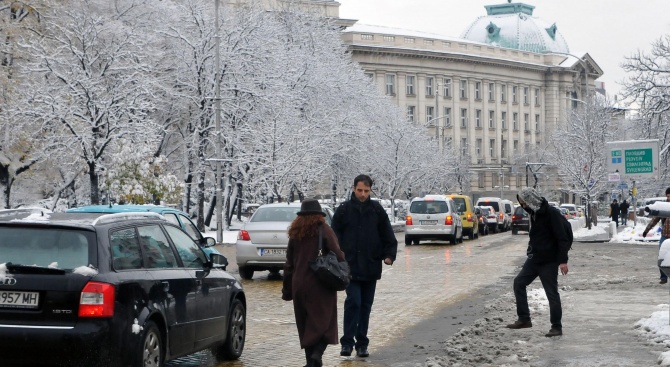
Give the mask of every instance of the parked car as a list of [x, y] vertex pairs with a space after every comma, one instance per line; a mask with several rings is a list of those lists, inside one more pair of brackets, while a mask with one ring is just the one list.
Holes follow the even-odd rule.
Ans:
[[558, 209], [563, 216], [567, 219], [571, 219], [571, 216], [568, 209], [566, 208], [559, 207]]
[[574, 204], [564, 203], [566, 204], [561, 204], [560, 207], [563, 208], [567, 209], [569, 213], [569, 218], [567, 219], [576, 219], [579, 215], [578, 210], [576, 205]]
[[477, 238], [479, 235], [479, 223], [474, 212], [474, 206], [470, 197], [466, 195], [454, 194], [450, 194], [449, 196], [455, 203], [457, 212], [461, 215], [461, 219], [463, 224], [463, 230], [464, 236], [467, 235], [471, 240]]
[[70, 213], [102, 213], [106, 214], [117, 213], [142, 212], [153, 212], [163, 215], [167, 220], [183, 229], [191, 238], [197, 242], [208, 256], [211, 254], [220, 254], [213, 246], [217, 243], [208, 243], [203, 235], [192, 221], [188, 214], [178, 209], [165, 206], [153, 205], [116, 205], [110, 204], [108, 205], [92, 205], [73, 208], [66, 211]]
[[505, 207], [503, 203], [503, 199], [496, 197], [483, 197], [478, 199], [476, 205], [481, 206], [489, 206], [493, 208], [496, 214], [498, 228], [495, 233], [506, 231], [510, 228], [511, 218], [511, 212], [508, 216], [505, 211]]
[[495, 210], [492, 206], [479, 206], [480, 210], [482, 211], [482, 215], [487, 226], [487, 233], [500, 233], [500, 228], [498, 224], [499, 217]]
[[199, 246], [179, 227], [154, 212], [105, 214], [97, 213], [17, 213], [5, 212], [0, 215], [0, 336], [0, 357], [3, 366], [29, 365], [98, 366], [163, 366], [166, 361], [209, 348], [218, 360], [237, 360], [243, 352], [246, 333], [246, 297], [242, 286], [237, 279], [225, 271], [227, 260], [223, 255], [213, 254], [208, 258]]
[[[236, 260], [238, 265], [240, 277], [247, 280], [253, 278], [254, 272], [267, 270], [274, 274], [278, 274], [283, 268], [286, 261], [286, 253], [288, 245], [288, 227], [295, 218], [300, 210], [301, 203], [297, 202], [290, 203], [277, 203], [261, 205], [239, 231], [236, 243]], [[329, 207], [324, 205], [321, 210], [326, 214], [325, 220], [330, 226], [333, 212]]]
[[406, 246], [419, 244], [421, 240], [448, 240], [452, 244], [463, 242], [463, 226], [461, 217], [456, 208], [456, 205], [452, 199], [444, 195], [426, 195], [425, 197], [413, 199], [406, 217], [405, 238], [405, 242]]
[[488, 235], [489, 232], [488, 219], [484, 214], [482, 208], [478, 206], [474, 206], [474, 212], [477, 218], [478, 224], [478, 228], [481, 235]]
[[531, 223], [529, 214], [521, 206], [517, 206], [512, 217], [512, 234], [517, 235], [519, 230], [526, 231], [530, 231]]

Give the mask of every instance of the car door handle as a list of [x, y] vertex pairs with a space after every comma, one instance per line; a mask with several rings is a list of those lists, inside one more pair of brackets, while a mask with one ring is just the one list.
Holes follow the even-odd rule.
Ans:
[[163, 286], [163, 291], [167, 293], [168, 291], [169, 293], [170, 286], [169, 282], [165, 281], [162, 281], [161, 283]]

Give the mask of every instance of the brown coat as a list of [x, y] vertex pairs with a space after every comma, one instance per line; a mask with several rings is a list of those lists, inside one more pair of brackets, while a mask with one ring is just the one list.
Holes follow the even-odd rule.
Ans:
[[[318, 234], [317, 236], [300, 240], [289, 239], [287, 254], [287, 259], [284, 269], [282, 300], [293, 300], [294, 311], [300, 342], [302, 348], [315, 346], [322, 338], [329, 344], [338, 344], [337, 297], [337, 292], [324, 288], [320, 283], [309, 266], [309, 262], [314, 261], [318, 252]], [[336, 254], [339, 261], [344, 261], [344, 254], [340, 249], [335, 232], [325, 223], [323, 229], [323, 246]]]

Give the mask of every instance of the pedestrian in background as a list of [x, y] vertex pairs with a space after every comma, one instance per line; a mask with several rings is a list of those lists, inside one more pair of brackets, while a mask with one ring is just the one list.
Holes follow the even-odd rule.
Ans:
[[610, 205], [610, 216], [617, 226], [619, 225], [618, 218], [620, 212], [620, 208], [618, 203], [616, 199], [614, 199], [612, 203]]
[[374, 182], [368, 175], [359, 175], [354, 179], [353, 190], [350, 200], [343, 202], [337, 209], [331, 222], [350, 267], [352, 279], [346, 290], [346, 297], [344, 305], [343, 335], [340, 339], [341, 349], [340, 356], [350, 356], [354, 347], [358, 357], [369, 357], [368, 349], [369, 341], [367, 336], [369, 324], [369, 319], [375, 295], [377, 280], [381, 279], [382, 269], [382, 262], [387, 265], [392, 265], [396, 258], [397, 246], [397, 241], [386, 212], [378, 202], [370, 199], [371, 188]]
[[283, 280], [282, 299], [288, 301], [293, 301], [295, 319], [301, 346], [305, 351], [306, 367], [321, 367], [323, 354], [328, 344], [338, 344], [337, 299], [337, 292], [324, 287], [316, 277], [314, 271], [310, 268], [309, 263], [315, 261], [319, 250], [319, 231], [321, 231], [324, 252], [332, 251], [336, 254], [339, 261], [344, 261], [344, 255], [339, 246], [335, 232], [324, 222], [325, 215], [318, 201], [314, 199], [307, 199], [302, 202], [300, 210], [288, 229], [289, 240]]
[[[654, 217], [649, 223], [646, 227], [642, 234], [643, 238], [647, 236], [648, 233], [660, 220], [661, 224], [661, 236], [659, 242], [659, 248], [666, 239], [670, 238], [670, 221], [668, 218]], [[660, 273], [660, 279], [659, 283], [663, 284], [667, 283], [668, 277], [663, 271], [659, 269]], [[670, 202], [670, 187], [668, 187], [665, 192], [667, 202]]]
[[572, 243], [572, 231], [570, 225], [557, 208], [550, 206], [545, 198], [541, 196], [533, 188], [525, 187], [517, 195], [518, 202], [530, 215], [531, 222], [527, 252], [527, 258], [521, 270], [514, 279], [513, 287], [515, 296], [518, 319], [513, 324], [508, 324], [506, 328], [515, 329], [530, 328], [532, 325], [526, 288], [539, 276], [549, 303], [551, 328], [545, 336], [550, 337], [562, 335], [562, 312], [560, 296], [558, 290], [558, 269], [565, 276], [568, 272], [568, 253]]
[[622, 202], [619, 207], [620, 208], [621, 222], [622, 225], [626, 225], [627, 224], [628, 214], [628, 210], [630, 206], [624, 198], [623, 202]]

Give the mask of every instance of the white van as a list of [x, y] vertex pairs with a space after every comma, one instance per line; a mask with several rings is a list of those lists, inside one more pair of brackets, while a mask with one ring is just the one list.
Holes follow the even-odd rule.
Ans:
[[511, 222], [511, 213], [508, 217], [505, 212], [505, 206], [502, 199], [498, 197], [482, 197], [477, 200], [476, 206], [491, 206], [495, 210], [497, 222], [498, 222], [497, 231], [503, 231], [507, 230], [510, 226]]
[[560, 205], [560, 208], [564, 208], [568, 210], [569, 216], [570, 218], [568, 219], [575, 219], [579, 216], [577, 207], [575, 204], [565, 203]]

